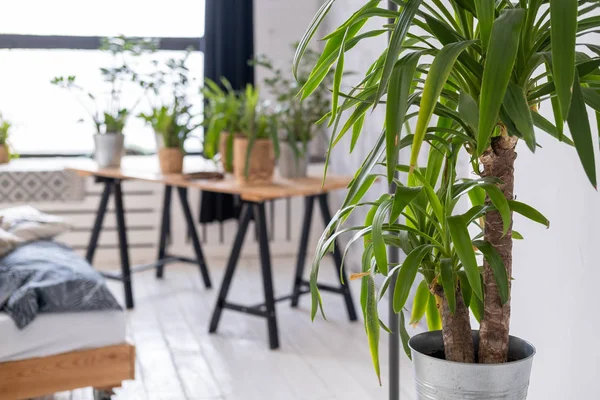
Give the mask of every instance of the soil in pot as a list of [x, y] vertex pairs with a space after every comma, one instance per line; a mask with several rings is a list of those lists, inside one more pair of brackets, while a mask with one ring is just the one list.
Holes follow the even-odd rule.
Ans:
[[161, 171], [164, 174], [177, 174], [182, 173], [183, 168], [183, 164], [184, 154], [182, 150], [178, 148], [160, 148], [158, 151], [159, 162]]
[[233, 156], [233, 140], [234, 136], [228, 132], [221, 132], [219, 140], [219, 152], [221, 156], [221, 162], [223, 169], [226, 173], [232, 173], [234, 169], [233, 166], [234, 159]]
[[0, 145], [0, 164], [5, 164], [9, 162], [10, 160], [10, 153], [9, 149], [7, 145]]
[[239, 184], [268, 184], [272, 182], [275, 168], [275, 154], [273, 144], [269, 139], [255, 139], [248, 162], [248, 175], [245, 174], [246, 160], [249, 145], [249, 141], [246, 137], [236, 136], [234, 139], [234, 175]]

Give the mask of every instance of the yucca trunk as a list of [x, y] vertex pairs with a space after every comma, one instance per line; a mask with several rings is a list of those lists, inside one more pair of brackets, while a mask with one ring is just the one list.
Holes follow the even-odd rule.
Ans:
[[[486, 259], [484, 261], [484, 270], [483, 275], [485, 291], [484, 296], [484, 313], [481, 321], [479, 353], [479, 362], [490, 364], [507, 362], [510, 318], [510, 301], [503, 305], [500, 296], [494, 275]], [[503, 182], [499, 187], [507, 199], [512, 200], [514, 196], [514, 162], [517, 156], [515, 149], [517, 139], [504, 134], [500, 136], [492, 138], [491, 147], [481, 157], [484, 177], [497, 177]], [[503, 236], [503, 223], [499, 212], [493, 211], [486, 214], [485, 221], [484, 237], [497, 251], [503, 260], [509, 279], [509, 295], [510, 293], [510, 279], [512, 275], [512, 220], [507, 234]], [[490, 203], [490, 199], [486, 198], [486, 203]]]
[[473, 339], [472, 335], [468, 308], [465, 304], [460, 288], [457, 285], [456, 294], [456, 309], [453, 315], [451, 311], [446, 297], [441, 286], [437, 284], [434, 289], [435, 295], [441, 298], [442, 333], [443, 335], [445, 359], [449, 361], [468, 363], [473, 363], [475, 360]]

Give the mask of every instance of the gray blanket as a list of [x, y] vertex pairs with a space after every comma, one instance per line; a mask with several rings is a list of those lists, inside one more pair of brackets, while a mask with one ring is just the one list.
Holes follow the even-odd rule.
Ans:
[[103, 277], [90, 266], [88, 262], [66, 246], [52, 241], [38, 241], [25, 244], [0, 259], [0, 311], [6, 312], [15, 322], [20, 329], [28, 325], [41, 312], [64, 312], [117, 309], [121, 308], [105, 284]]

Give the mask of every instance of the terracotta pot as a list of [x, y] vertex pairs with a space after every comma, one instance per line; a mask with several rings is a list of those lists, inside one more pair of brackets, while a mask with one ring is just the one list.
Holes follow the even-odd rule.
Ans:
[[233, 173], [233, 159], [234, 161], [233, 152], [233, 139], [232, 135], [228, 132], [221, 132], [219, 142], [219, 152], [221, 156], [221, 163], [225, 172], [229, 173]]
[[5, 164], [9, 162], [10, 160], [10, 154], [8, 146], [5, 143], [4, 145], [0, 145], [0, 164]]
[[236, 136], [234, 139], [234, 175], [239, 184], [268, 184], [272, 182], [275, 168], [275, 154], [273, 144], [269, 139], [256, 139], [253, 145], [248, 162], [248, 175], [244, 174], [247, 161], [246, 158], [248, 149], [249, 141], [246, 137]]
[[178, 148], [160, 148], [158, 151], [159, 162], [161, 171], [164, 174], [178, 174], [182, 173], [183, 168], [183, 164], [184, 154], [182, 150]]

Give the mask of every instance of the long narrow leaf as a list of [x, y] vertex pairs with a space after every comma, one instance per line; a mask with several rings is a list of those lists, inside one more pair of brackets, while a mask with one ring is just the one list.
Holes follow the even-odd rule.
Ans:
[[447, 299], [449, 308], [452, 314], [454, 314], [456, 310], [456, 286], [452, 259], [445, 258], [440, 260], [440, 265], [442, 286], [444, 291], [444, 295]]
[[404, 306], [406, 302], [420, 265], [423, 259], [431, 250], [434, 246], [426, 244], [416, 248], [408, 255], [403, 263], [398, 275], [394, 291], [393, 302], [393, 307], [395, 312], [400, 312]]
[[479, 249], [483, 254], [489, 265], [492, 270], [499, 292], [502, 304], [505, 304], [509, 299], [509, 282], [506, 270], [502, 258], [494, 247], [488, 241], [473, 241], [473, 245]]
[[448, 225], [451, 237], [457, 254], [462, 264], [474, 293], [479, 299], [483, 300], [483, 293], [480, 274], [469, 234], [465, 221], [461, 215], [453, 216], [447, 218]]
[[561, 112], [563, 116], [569, 115], [573, 85], [575, 73], [575, 61], [578, 7], [578, 0], [550, 0], [551, 33], [550, 31], [552, 47], [551, 49], [553, 64], [553, 77], [556, 87], [556, 92], [559, 100]]
[[[524, 203], [513, 200], [509, 200], [509, 205], [512, 211], [522, 215], [527, 218], [533, 221], [541, 224], [549, 228], [550, 222], [544, 215], [534, 208]], [[514, 231], [513, 234], [514, 237]]]
[[417, 161], [421, 147], [425, 137], [426, 131], [441, 93], [459, 54], [475, 42], [471, 41], [464, 41], [462, 42], [457, 42], [446, 45], [436, 56], [430, 68], [424, 87], [421, 99], [417, 122], [414, 134], [412, 150], [410, 160], [410, 165], [412, 169], [417, 165]]
[[504, 103], [503, 104], [509, 117], [514, 123], [517, 129], [524, 139], [527, 145], [532, 152], [535, 152], [536, 144], [533, 121], [530, 108], [527, 102], [524, 90], [513, 82], [509, 82], [504, 99]]
[[429, 296], [426, 313], [428, 328], [431, 331], [438, 330], [442, 330], [442, 325], [441, 318], [436, 299], [434, 295], [430, 293]]
[[365, 323], [371, 356], [375, 371], [380, 384], [381, 386], [381, 379], [379, 357], [379, 344], [380, 332], [379, 319], [377, 305], [377, 298], [374, 279], [370, 274], [368, 277], [368, 285], [366, 307]]
[[479, 156], [488, 148], [491, 135], [498, 119], [498, 115], [516, 59], [522, 22], [526, 11], [522, 9], [511, 9], [503, 11], [493, 24], [482, 80], [479, 108], [479, 124], [477, 152]]
[[403, 311], [399, 313], [399, 322], [400, 336], [404, 351], [407, 356], [410, 360], [412, 360], [412, 356], [410, 348], [408, 344], [410, 337], [406, 329], [406, 326], [404, 313]]
[[429, 297], [430, 292], [426, 281], [422, 280], [418, 286], [415, 295], [413, 299], [412, 311], [410, 320], [410, 324], [412, 325], [416, 324], [422, 319], [425, 314], [427, 306], [427, 302]]
[[582, 91], [579, 80], [579, 76], [575, 72], [575, 79], [573, 87], [572, 100], [571, 107], [568, 115], [567, 122], [579, 157], [584, 170], [588, 178], [594, 187], [597, 188], [596, 167], [593, 140], [584, 97]]

